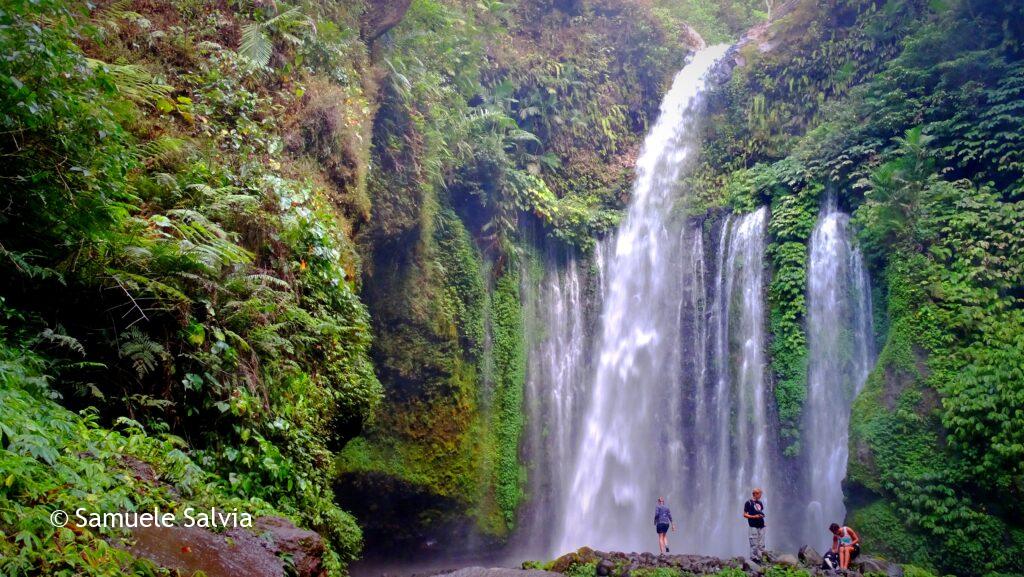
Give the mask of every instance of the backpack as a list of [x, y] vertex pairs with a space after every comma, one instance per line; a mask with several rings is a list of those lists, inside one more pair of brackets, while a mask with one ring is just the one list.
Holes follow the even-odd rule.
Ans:
[[838, 555], [835, 551], [829, 550], [823, 555], [822, 569], [827, 570], [833, 570], [838, 568], [840, 564]]

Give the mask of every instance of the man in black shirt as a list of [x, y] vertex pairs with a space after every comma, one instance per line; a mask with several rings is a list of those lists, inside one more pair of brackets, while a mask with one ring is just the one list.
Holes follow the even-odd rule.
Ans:
[[747, 519], [748, 525], [748, 536], [751, 553], [751, 559], [760, 564], [765, 549], [764, 545], [765, 541], [765, 521], [764, 506], [761, 500], [762, 492], [761, 488], [755, 488], [752, 492], [752, 499], [745, 502], [743, 517]]

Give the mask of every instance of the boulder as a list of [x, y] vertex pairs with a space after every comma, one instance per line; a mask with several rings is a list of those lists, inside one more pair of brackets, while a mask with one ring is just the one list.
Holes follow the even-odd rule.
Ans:
[[440, 577], [442, 574], [445, 577], [560, 577], [558, 574], [536, 569], [531, 569], [527, 570], [507, 568], [496, 568], [468, 567], [447, 573], [438, 574], [434, 577]]
[[551, 563], [550, 570], [559, 573], [565, 573], [571, 566], [579, 564], [580, 565], [598, 561], [600, 557], [596, 553], [595, 551], [587, 547], [583, 547], [574, 552], [568, 553], [556, 559]]
[[318, 533], [297, 527], [290, 521], [281, 517], [267, 516], [256, 519], [254, 526], [255, 531], [265, 537], [269, 537], [272, 544], [272, 551], [279, 557], [287, 555], [291, 557], [295, 573], [300, 577], [324, 577], [328, 574], [323, 562], [326, 550], [323, 540]]
[[286, 571], [281, 559], [285, 554], [292, 559], [293, 572], [287, 574], [299, 577], [326, 577], [327, 573], [323, 563], [325, 548], [323, 540], [318, 533], [296, 527], [292, 522], [280, 517], [261, 517], [256, 519], [251, 528], [234, 527], [221, 534], [205, 528], [181, 526], [169, 527], [140, 527], [132, 529], [133, 542], [127, 549], [132, 554], [149, 560], [159, 566], [186, 574], [201, 571], [209, 577], [231, 577], [245, 574], [249, 577], [285, 577]]
[[809, 567], [820, 567], [823, 562], [823, 558], [812, 546], [805, 545], [799, 549], [798, 557], [803, 564]]
[[790, 566], [794, 567], [799, 565], [800, 563], [799, 559], [795, 556], [791, 554], [780, 554], [774, 557], [774, 562], [778, 564]]
[[596, 572], [599, 577], [605, 577], [609, 576], [612, 572], [615, 566], [613, 562], [607, 558], [603, 558], [598, 564], [596, 568]]
[[854, 560], [851, 566], [863, 574], [871, 573], [884, 574], [890, 577], [902, 577], [903, 571], [899, 565], [879, 558], [865, 556], [861, 556]]
[[282, 561], [267, 548], [262, 540], [244, 529], [233, 528], [225, 534], [218, 534], [204, 528], [176, 526], [172, 527], [141, 527], [132, 529], [133, 545], [127, 549], [131, 554], [148, 560], [161, 567], [189, 575], [200, 571], [209, 577], [233, 577], [237, 575], [245, 575], [249, 577], [285, 577]]
[[742, 569], [745, 571], [754, 573], [758, 574], [762, 574], [764, 571], [760, 564], [751, 559], [747, 558], [743, 560], [743, 564]]

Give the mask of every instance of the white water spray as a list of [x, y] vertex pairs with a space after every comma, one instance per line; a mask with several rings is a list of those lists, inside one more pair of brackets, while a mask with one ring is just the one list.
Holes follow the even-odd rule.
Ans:
[[848, 433], [851, 404], [864, 383], [873, 363], [870, 286], [859, 250], [851, 244], [848, 228], [849, 217], [837, 209], [835, 199], [830, 197], [826, 202], [811, 239], [808, 266], [808, 314], [807, 323], [809, 347], [808, 396], [805, 404], [803, 433], [809, 502], [804, 525], [804, 540], [818, 548], [826, 527], [833, 522], [842, 524], [846, 514], [841, 484], [846, 474], [848, 455]]
[[680, 399], [679, 316], [670, 313], [678, 309], [680, 296], [678, 231], [672, 233], [668, 227], [680, 180], [697, 151], [696, 133], [708, 72], [725, 53], [727, 46], [716, 46], [702, 50], [676, 76], [671, 89], [662, 102], [659, 118], [646, 138], [638, 160], [632, 198], [628, 212], [614, 240], [614, 251], [605, 262], [606, 288], [593, 384], [572, 468], [572, 478], [555, 550], [565, 551], [584, 545], [604, 549], [642, 550], [649, 549], [654, 498], [665, 493], [671, 503], [683, 495], [678, 483], [683, 441], [678, 419]]

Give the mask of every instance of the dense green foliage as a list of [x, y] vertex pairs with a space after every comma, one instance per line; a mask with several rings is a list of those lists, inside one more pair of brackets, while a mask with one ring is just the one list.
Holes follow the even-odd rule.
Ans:
[[[3, 7], [0, 45], [8, 56], [2, 63], [3, 176], [11, 192], [0, 214], [3, 340], [42, 359], [34, 395], [57, 398], [74, 408], [95, 407], [81, 426], [74, 416], [51, 413], [72, 424], [40, 437], [59, 451], [69, 451], [68, 427], [109, 426], [126, 417], [145, 428], [185, 439], [172, 452], [219, 475], [221, 495], [264, 502], [323, 534], [331, 544], [335, 570], [358, 555], [362, 537], [352, 518], [332, 502], [330, 451], [367, 423], [382, 393], [369, 359], [369, 318], [357, 295], [359, 262], [346, 232], [359, 215], [337, 199], [359, 197], [358, 182], [341, 181], [315, 161], [297, 117], [294, 130], [275, 119], [288, 107], [306, 112], [316, 91], [338, 90], [358, 104], [362, 87], [316, 77], [347, 78], [360, 58], [337, 57], [354, 49], [343, 31], [313, 36], [302, 26], [272, 51], [281, 64], [272, 72], [264, 63], [215, 43], [237, 21], [265, 22], [260, 32], [276, 38], [284, 23], [261, 12], [221, 13], [216, 9], [182, 2], [146, 16], [117, 6], [91, 10], [65, 2], [13, 2]], [[4, 547], [21, 543], [26, 565], [11, 569], [20, 574], [34, 564], [56, 563], [57, 549], [38, 548], [39, 525], [10, 533], [4, 519]], [[93, 499], [131, 501], [110, 479], [110, 446], [82, 473]], [[14, 436], [52, 419], [37, 411], [55, 411], [25, 398], [39, 408], [5, 417], [8, 451], [25, 454]], [[312, 6], [291, 16], [344, 24], [345, 14]], [[57, 467], [55, 456], [34, 454], [45, 465]]]
[[[107, 533], [52, 529], [44, 517], [54, 508], [237, 503], [251, 511], [284, 515], [326, 536], [333, 575], [360, 554], [363, 531], [383, 547], [455, 525], [500, 540], [514, 528], [526, 478], [519, 452], [526, 359], [522, 298], [536, 238], [584, 253], [620, 219], [640, 142], [668, 80], [695, 39], [687, 22], [713, 42], [734, 37], [774, 12], [776, 21], [755, 29], [737, 53], [733, 78], [712, 95], [704, 154], [692, 178], [695, 211], [771, 207], [768, 298], [772, 379], [786, 454], [798, 462], [807, 372], [806, 249], [820, 204], [829, 193], [851, 212], [874, 279], [880, 354], [853, 412], [848, 490], [852, 519], [870, 549], [924, 568], [970, 575], [1024, 572], [1024, 291], [1024, 146], [1024, 6], [1019, 2], [872, 0], [795, 1], [539, 0], [516, 3], [413, 0], [391, 29], [371, 29], [384, 2], [77, 2], [12, 0], [0, 8], [0, 175], [6, 187], [0, 211], [0, 566], [5, 574], [112, 574], [153, 569], [106, 544]], [[164, 484], [152, 488], [129, 473], [135, 462], [151, 465]], [[393, 498], [401, 512], [377, 509]], [[415, 520], [395, 528], [398, 514]]]
[[[80, 507], [92, 511], [140, 511], [159, 507], [164, 511], [182, 511], [184, 507], [237, 509], [257, 515], [275, 512], [269, 504], [259, 498], [239, 499], [228, 480], [205, 473], [183, 450], [189, 446], [184, 439], [170, 434], [148, 435], [138, 422], [121, 417], [113, 430], [100, 426], [95, 410], [79, 415], [66, 410], [46, 397], [46, 361], [30, 353], [0, 346], [0, 430], [2, 437], [0, 464], [4, 477], [0, 487], [0, 538], [0, 569], [6, 575], [42, 574], [51, 575], [90, 575], [157, 574], [155, 569], [105, 540], [119, 535], [116, 530], [105, 528], [53, 527], [48, 516], [55, 508], [73, 512]], [[358, 547], [359, 535], [356, 531], [349, 546]], [[149, 473], [161, 480], [159, 485], [144, 477]]]

